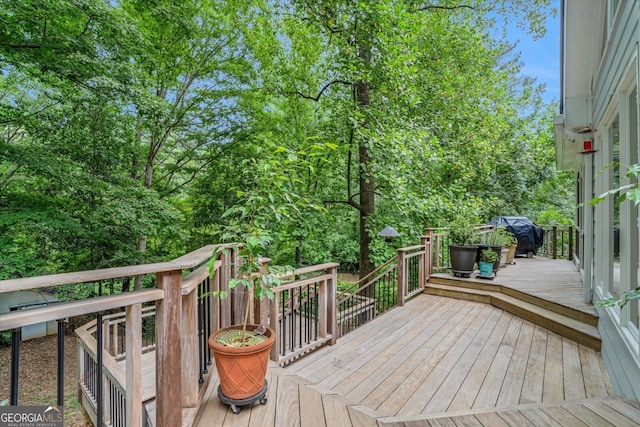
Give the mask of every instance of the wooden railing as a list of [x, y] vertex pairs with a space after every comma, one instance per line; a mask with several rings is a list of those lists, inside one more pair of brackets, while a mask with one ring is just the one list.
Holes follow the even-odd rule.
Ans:
[[[276, 331], [275, 343], [272, 348], [271, 359], [283, 366], [310, 352], [326, 343], [335, 344], [337, 337], [336, 308], [337, 263], [331, 263], [316, 266], [303, 268], [294, 271], [290, 274], [295, 278], [274, 289], [275, 297], [269, 304], [269, 326]], [[265, 324], [262, 312], [255, 318]]]
[[[206, 264], [216, 246], [210, 245], [169, 262], [0, 281], [0, 293], [44, 288], [50, 289], [69, 284], [93, 284], [101, 280], [120, 280], [127, 283], [136, 276], [149, 275], [154, 288], [55, 304], [0, 315], [0, 331], [12, 331], [12, 379], [10, 405], [18, 405], [19, 388], [18, 377], [20, 334], [21, 327], [57, 319], [62, 326], [65, 319], [81, 316], [94, 318], [78, 330], [80, 363], [78, 397], [95, 425], [132, 426], [146, 425], [143, 402], [155, 398], [155, 426], [181, 426], [189, 414], [194, 414], [210, 375], [211, 355], [206, 341], [211, 332], [221, 327], [240, 323], [246, 302], [237, 291], [222, 300], [212, 294], [213, 290], [228, 290], [228, 282], [235, 274], [238, 258], [236, 250], [231, 246], [214, 263], [215, 275], [211, 279]], [[334, 344], [336, 336], [335, 290], [338, 264], [326, 264], [294, 271], [292, 279], [277, 291], [278, 295], [291, 294], [293, 298], [259, 304], [249, 301], [251, 317], [274, 328], [278, 337], [272, 358], [282, 363], [290, 361], [325, 343]], [[142, 373], [143, 353], [153, 350], [155, 358], [155, 390], [144, 389]], [[58, 339], [58, 405], [64, 405], [63, 384], [64, 340]], [[291, 338], [293, 332], [290, 327], [281, 327], [293, 317], [297, 325], [306, 325], [305, 335], [300, 334], [301, 328], [295, 329], [296, 338]], [[62, 339], [65, 332], [63, 325], [58, 331]]]
[[399, 249], [395, 256], [369, 274], [338, 294], [337, 301], [337, 331], [338, 337], [343, 336], [359, 327], [392, 308], [404, 305], [406, 300], [419, 293], [424, 289], [431, 265], [431, 236], [423, 236], [420, 245]]
[[573, 260], [574, 255], [576, 248], [576, 230], [571, 226], [557, 226], [540, 226], [544, 231], [544, 238], [542, 247], [539, 249], [538, 254], [554, 259], [559, 259], [557, 258]]
[[[429, 274], [435, 273], [448, 270], [451, 268], [451, 264], [449, 256], [449, 246], [451, 243], [448, 228], [441, 227], [439, 228], [427, 228], [425, 232], [426, 237], [430, 239], [432, 248], [432, 261], [430, 265]], [[485, 241], [485, 235], [495, 227], [488, 225], [480, 225], [475, 227], [476, 231], [480, 236], [480, 244]]]

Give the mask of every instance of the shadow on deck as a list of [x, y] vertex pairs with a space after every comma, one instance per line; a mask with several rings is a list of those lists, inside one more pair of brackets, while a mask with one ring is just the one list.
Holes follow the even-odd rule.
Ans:
[[[435, 425], [464, 426], [636, 426], [640, 425], [640, 405], [615, 396], [603, 360], [594, 345], [584, 344], [548, 327], [540, 312], [529, 321], [522, 308], [504, 310], [491, 299], [518, 300], [552, 313], [569, 309], [563, 316], [594, 329], [598, 319], [593, 306], [582, 303], [582, 288], [578, 273], [570, 262], [535, 259], [516, 259], [517, 264], [501, 269], [495, 281], [478, 283], [473, 279], [456, 279], [459, 283], [445, 283], [452, 275], [433, 275], [433, 287], [450, 293], [461, 292], [456, 298], [423, 294], [341, 338], [336, 345], [324, 347], [284, 368], [270, 366], [267, 404], [247, 407], [237, 415], [219, 401], [216, 394], [218, 383], [213, 377], [192, 425], [205, 426], [424, 426]], [[584, 321], [572, 318], [586, 316]]]

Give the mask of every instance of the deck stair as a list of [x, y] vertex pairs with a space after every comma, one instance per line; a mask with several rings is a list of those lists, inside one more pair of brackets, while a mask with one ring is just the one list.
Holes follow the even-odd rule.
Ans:
[[596, 313], [589, 313], [569, 307], [499, 284], [490, 283], [482, 279], [465, 279], [457, 278], [451, 275], [442, 274], [432, 276], [429, 280], [424, 292], [428, 294], [479, 302], [490, 304], [534, 323], [596, 350], [599, 351], [601, 347], [601, 338], [597, 329], [598, 317]]
[[392, 426], [396, 427], [447, 426], [467, 425], [472, 426], [502, 426], [511, 427], [527, 425], [536, 426], [640, 426], [640, 404], [636, 401], [630, 401], [618, 396], [567, 401], [519, 405], [507, 408], [487, 408], [475, 410], [393, 417], [379, 413], [365, 405], [353, 402], [332, 390], [324, 388], [296, 375], [289, 375], [285, 371], [272, 367], [271, 380], [275, 383], [269, 399], [277, 410], [270, 412], [268, 406], [256, 405], [252, 408], [245, 409], [241, 415], [234, 415], [229, 411], [217, 413], [217, 419], [204, 414], [200, 421], [210, 425], [232, 426], [275, 425], [291, 425], [329, 427], [373, 427]]
[[[391, 417], [378, 413], [364, 405], [352, 402], [331, 390], [319, 387], [297, 376], [285, 375], [278, 388], [286, 381], [291, 393], [289, 403], [295, 402], [290, 409], [287, 422], [299, 415], [299, 426], [320, 426], [398, 427], [447, 426], [496, 426], [511, 427], [527, 425], [534, 426], [640, 426], [640, 404], [636, 401], [628, 400], [621, 396], [617, 396], [545, 403], [524, 404], [506, 408], [492, 408], [411, 416], [399, 416]], [[276, 418], [276, 425], [285, 420]]]
[[570, 401], [521, 405], [508, 408], [501, 408], [469, 411], [454, 413], [431, 414], [422, 416], [410, 417], [396, 417], [376, 418], [377, 426], [402, 426], [407, 427], [438, 426], [501, 426], [505, 427], [518, 426], [625, 426], [640, 426], [640, 406], [637, 401], [626, 400], [622, 397], [611, 397], [607, 398], [598, 398]]

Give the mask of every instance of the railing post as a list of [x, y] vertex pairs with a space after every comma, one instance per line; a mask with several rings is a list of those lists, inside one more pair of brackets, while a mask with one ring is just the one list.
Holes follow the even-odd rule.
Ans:
[[552, 240], [553, 238], [552, 245], [552, 257], [553, 259], [557, 259], [557, 227], [555, 224], [552, 228]]
[[270, 313], [272, 313], [269, 319], [269, 327], [275, 331], [275, 340], [272, 346], [270, 356], [270, 360], [277, 362], [280, 356], [279, 355], [282, 339], [280, 332], [279, 321], [278, 319], [279, 315], [279, 298], [280, 292], [275, 292], [274, 298], [269, 301], [270, 307]]
[[397, 279], [398, 283], [397, 290], [397, 300], [400, 307], [404, 306], [405, 301], [405, 297], [407, 289], [407, 272], [405, 256], [406, 256], [406, 252], [402, 249], [398, 249], [398, 253], [397, 258], [398, 258], [397, 271]]
[[57, 321], [57, 348], [58, 352], [57, 357], [58, 358], [57, 363], [57, 406], [64, 406], [64, 356], [65, 322], [64, 318]]
[[[226, 251], [222, 252], [220, 256], [221, 262], [220, 273], [218, 282], [219, 286], [219, 291], [224, 292], [229, 292], [228, 284], [230, 279], [232, 278], [232, 268], [231, 263], [235, 261], [235, 251], [231, 248], [228, 252]], [[232, 322], [231, 305], [231, 298], [226, 298], [224, 299], [218, 299], [218, 303], [220, 308], [220, 322], [219, 327], [221, 328], [231, 326]]]
[[199, 361], [200, 353], [198, 345], [198, 340], [199, 336], [197, 316], [198, 312], [198, 291], [199, 287], [195, 287], [189, 294], [182, 296], [182, 381], [182, 403], [183, 407], [190, 408], [196, 407], [198, 403], [198, 393]]
[[421, 267], [423, 273], [421, 286], [422, 288], [426, 287], [426, 283], [432, 274], [433, 272], [432, 247], [432, 230], [427, 229], [427, 234], [421, 237], [421, 245], [424, 246], [424, 252], [425, 252], [423, 260]]
[[[425, 231], [425, 239], [430, 242], [431, 246], [429, 257], [431, 261], [429, 264], [427, 278], [433, 274], [434, 268], [434, 257], [435, 259], [435, 268], [440, 268], [440, 247], [441, 245], [440, 236], [435, 234], [433, 228], [427, 228]], [[437, 237], [434, 243], [434, 235]]]
[[568, 259], [573, 262], [573, 252], [574, 254], [573, 245], [573, 227], [569, 225], [568, 232]]
[[327, 332], [331, 334], [332, 338], [328, 345], [333, 345], [336, 343], [338, 335], [337, 304], [337, 286], [338, 280], [337, 275], [338, 267], [334, 266], [326, 271], [327, 274], [331, 274], [332, 278], [328, 280], [325, 287], [325, 291], [327, 294], [327, 310], [326, 314], [327, 326]]
[[[260, 302], [253, 301], [254, 315], [253, 319], [256, 324], [267, 325], [269, 316], [269, 302], [266, 298]], [[265, 258], [260, 259], [261, 264], [261, 268], [260, 272], [264, 274], [267, 272], [267, 266], [271, 259]]]
[[181, 335], [182, 331], [181, 322], [182, 302], [181, 293], [181, 269], [157, 274], [157, 288], [164, 290], [164, 298], [157, 301], [156, 309], [156, 426], [161, 427], [182, 426], [182, 398]]
[[103, 363], [104, 340], [103, 335], [104, 328], [103, 321], [103, 313], [98, 311], [96, 319], [96, 369], [95, 376], [96, 374], [95, 386], [96, 394], [95, 398], [97, 407], [96, 408], [96, 415], [97, 425], [101, 427], [104, 423], [104, 410], [105, 402], [103, 398], [104, 394]]
[[131, 426], [142, 425], [142, 347], [141, 343], [142, 337], [142, 308], [141, 304], [134, 304], [126, 307], [126, 331], [125, 333], [126, 349], [126, 415], [127, 425]]

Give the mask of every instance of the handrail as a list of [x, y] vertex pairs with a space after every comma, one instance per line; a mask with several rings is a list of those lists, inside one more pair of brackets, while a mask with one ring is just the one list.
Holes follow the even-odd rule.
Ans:
[[337, 317], [339, 337], [354, 330], [386, 311], [397, 306], [403, 306], [407, 299], [419, 293], [424, 289], [430, 268], [431, 242], [429, 235], [421, 238], [421, 244], [398, 249], [397, 254], [363, 278], [338, 294], [337, 306], [338, 312]]
[[122, 294], [97, 297], [86, 300], [57, 303], [49, 305], [36, 309], [21, 311], [15, 311], [0, 315], [0, 324], [3, 330], [10, 330], [34, 324], [61, 319], [100, 312], [135, 304], [139, 304], [161, 300], [164, 296], [164, 291], [159, 289], [145, 289], [143, 290], [129, 292]]
[[76, 272], [32, 277], [16, 279], [9, 279], [0, 281], [0, 293], [34, 289], [45, 287], [55, 287], [63, 285], [97, 282], [97, 281], [142, 275], [168, 272], [190, 268], [193, 266], [189, 263], [182, 264], [171, 262], [162, 262], [164, 263], [147, 264]]
[[[77, 301], [64, 302], [0, 315], [0, 330], [19, 331], [20, 327], [45, 321], [95, 314], [95, 336], [78, 328], [84, 362], [94, 367], [85, 373], [91, 377], [86, 384], [81, 383], [78, 396], [97, 424], [107, 420], [113, 425], [141, 425], [144, 411], [141, 403], [153, 395], [156, 400], [156, 426], [182, 425], [182, 409], [197, 407], [210, 378], [211, 355], [207, 345], [207, 338], [215, 329], [237, 323], [244, 312], [246, 302], [234, 292], [227, 299], [220, 299], [214, 291], [228, 291], [229, 280], [235, 276], [240, 259], [235, 244], [206, 246], [168, 262], [130, 266], [0, 281], [0, 293], [118, 279], [154, 274], [155, 287]], [[276, 299], [261, 303], [249, 302], [250, 315], [257, 322], [271, 325], [278, 337], [271, 358], [283, 365], [325, 344], [334, 344], [338, 338], [337, 263], [327, 263], [291, 270], [282, 286], [275, 289]], [[399, 304], [421, 289], [427, 276], [423, 266], [430, 250], [430, 242], [398, 250], [398, 254], [366, 278], [368, 286], [360, 290], [356, 304], [360, 314], [377, 314]], [[155, 390], [144, 388], [142, 375], [143, 331], [142, 318], [153, 315], [150, 326], [155, 336]], [[229, 251], [220, 252], [213, 264], [215, 274], [211, 276], [207, 266], [215, 247], [228, 247]], [[118, 397], [118, 408], [108, 407], [117, 403], [101, 393], [107, 384]], [[378, 296], [372, 289], [382, 281], [386, 282]], [[119, 413], [117, 421], [109, 415], [122, 410], [126, 405], [126, 417]], [[340, 314], [341, 321], [353, 321], [353, 311], [351, 317]], [[109, 312], [125, 308], [125, 316]], [[89, 396], [89, 388], [97, 394]]]

